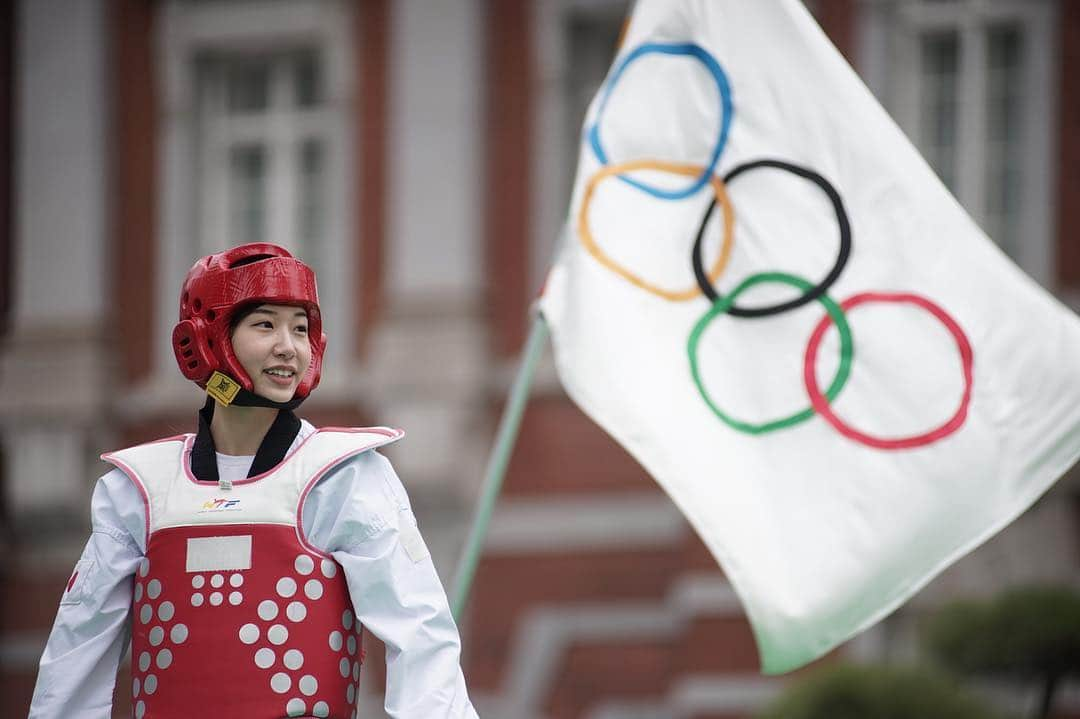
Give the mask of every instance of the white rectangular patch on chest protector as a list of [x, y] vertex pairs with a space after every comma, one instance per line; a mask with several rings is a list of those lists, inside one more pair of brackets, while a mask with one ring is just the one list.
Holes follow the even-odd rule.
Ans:
[[251, 568], [252, 540], [251, 535], [190, 538], [187, 541], [186, 572], [194, 572], [232, 570], [245, 570]]

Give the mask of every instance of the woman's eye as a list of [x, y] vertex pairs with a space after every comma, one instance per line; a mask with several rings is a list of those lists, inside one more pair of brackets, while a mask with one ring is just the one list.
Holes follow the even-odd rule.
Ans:
[[298, 333], [306, 334], [308, 330], [309, 329], [305, 326], [298, 326], [295, 331], [300, 332]]

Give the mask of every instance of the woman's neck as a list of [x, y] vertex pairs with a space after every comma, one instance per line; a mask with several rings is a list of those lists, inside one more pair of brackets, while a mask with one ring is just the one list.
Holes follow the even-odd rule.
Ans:
[[264, 438], [277, 416], [279, 410], [270, 408], [225, 406], [219, 403], [215, 408], [210, 425], [210, 431], [216, 450], [224, 455], [247, 456], [255, 455]]

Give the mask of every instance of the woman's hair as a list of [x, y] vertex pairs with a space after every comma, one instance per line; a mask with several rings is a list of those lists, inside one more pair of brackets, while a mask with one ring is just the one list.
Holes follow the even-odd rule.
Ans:
[[268, 303], [259, 301], [255, 301], [242, 306], [236, 310], [230, 319], [229, 328], [229, 333], [230, 337], [240, 323], [255, 310], [262, 305]]

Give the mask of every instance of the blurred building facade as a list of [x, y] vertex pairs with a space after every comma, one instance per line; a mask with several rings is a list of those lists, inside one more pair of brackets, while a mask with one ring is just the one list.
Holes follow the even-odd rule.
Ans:
[[[408, 439], [388, 452], [408, 488], [444, 581], [449, 586], [501, 405], [566, 210], [582, 114], [610, 64], [628, 4], [625, 0], [11, 0], [0, 4], [0, 517], [0, 695], [17, 713], [28, 703], [39, 655], [59, 597], [88, 529], [88, 505], [102, 450], [191, 429], [201, 394], [177, 373], [169, 344], [181, 278], [196, 257], [241, 241], [272, 241], [290, 248], [316, 267], [330, 342], [322, 384], [301, 412], [317, 424], [389, 424], [406, 428]], [[463, 625], [467, 679], [482, 716], [729, 719], [747, 717], [781, 689], [786, 679], [760, 677], [750, 629], [724, 576], [673, 506], [634, 462], [568, 403], [548, 361], [540, 372]], [[1080, 4], [1068, 0], [807, 0], [819, 22], [965, 207], [1027, 273], [1074, 307], [1080, 307], [1080, 245], [1070, 223], [1080, 217]], [[910, 659], [917, 616], [952, 596], [985, 596], [1013, 583], [1080, 580], [1080, 484], [1070, 475], [1011, 527], [942, 576], [898, 613], [835, 654], [865, 661]], [[371, 716], [378, 716], [381, 659], [376, 642], [362, 683]], [[1056, 717], [1080, 717], [1080, 690], [1068, 687]], [[1022, 704], [1030, 697], [1012, 691], [1002, 701]], [[127, 711], [123, 678], [116, 717]]]

